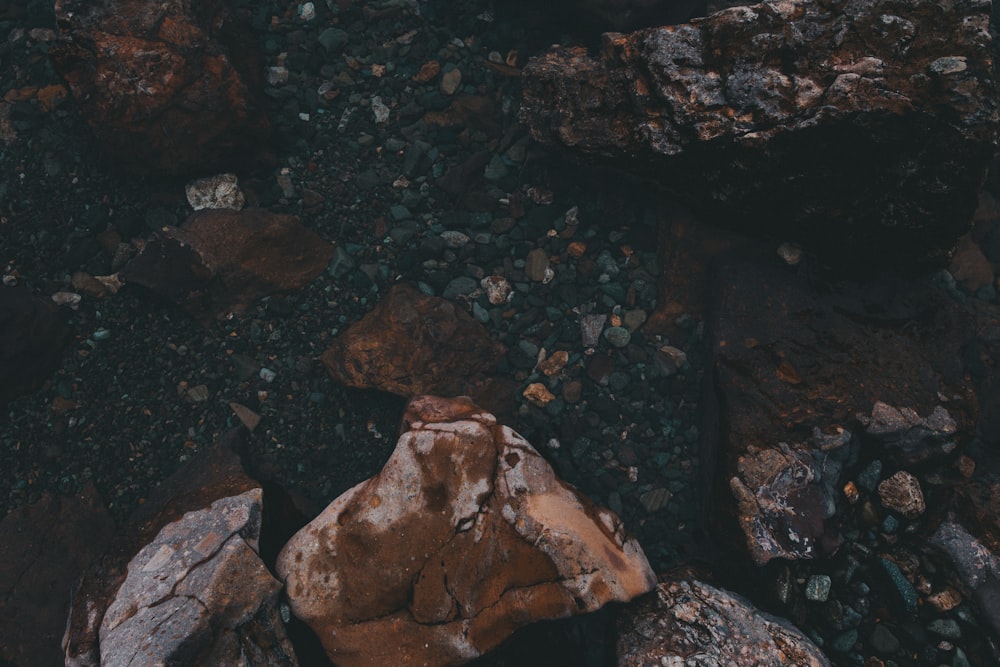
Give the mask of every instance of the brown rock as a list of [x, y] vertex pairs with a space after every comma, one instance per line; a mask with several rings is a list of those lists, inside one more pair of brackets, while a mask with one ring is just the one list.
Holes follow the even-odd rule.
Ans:
[[420, 397], [410, 403], [396, 450], [379, 474], [342, 495], [285, 546], [278, 558], [278, 572], [286, 584], [293, 612], [316, 632], [332, 661], [343, 667], [358, 665], [458, 665], [498, 645], [517, 628], [534, 621], [593, 611], [611, 600], [625, 601], [651, 589], [656, 581], [638, 544], [626, 536], [619, 520], [558, 480], [545, 460], [524, 440], [467, 400]]
[[980, 247], [973, 239], [971, 233], [962, 236], [951, 260], [948, 269], [956, 281], [965, 289], [974, 292], [981, 288], [992, 284], [994, 280], [994, 271], [992, 265], [983, 253]]
[[122, 269], [119, 276], [124, 282], [141, 285], [183, 306], [198, 319], [211, 319], [245, 307], [260, 297], [303, 288], [325, 269], [333, 254], [333, 247], [313, 232], [302, 226], [297, 217], [271, 213], [263, 209], [250, 208], [240, 211], [209, 209], [194, 212], [179, 228], [165, 227], [160, 236], [146, 243], [142, 251]]
[[799, 243], [836, 265], [861, 271], [942, 259], [955, 241], [968, 228], [997, 134], [997, 108], [992, 68], [989, 2], [951, 4], [946, 11], [934, 0], [907, 2], [852, 0], [836, 3], [792, 0], [729, 9], [687, 24], [605, 36], [599, 56], [591, 57], [584, 48], [558, 48], [524, 67], [521, 117], [539, 141], [564, 146], [583, 156], [631, 169], [692, 207], [702, 220]]
[[270, 133], [270, 123], [257, 101], [260, 89], [260, 70], [255, 43], [242, 18], [218, 0], [194, 4], [183, 2], [58, 0], [55, 11], [62, 39], [52, 44], [50, 54], [55, 67], [65, 79], [76, 103], [106, 150], [129, 169], [175, 176], [208, 174], [232, 168], [245, 168], [248, 160], [262, 151]]
[[706, 406], [705, 466], [713, 472], [708, 516], [722, 536], [738, 535], [758, 565], [774, 558], [811, 558], [834, 549], [840, 540], [833, 524], [827, 522], [841, 497], [840, 468], [859, 444], [902, 466], [944, 457], [973, 432], [977, 403], [965, 378], [963, 349], [975, 334], [972, 316], [942, 291], [902, 279], [843, 286], [841, 293], [816, 295], [802, 276], [773, 256], [759, 261], [735, 260], [717, 266], [709, 327], [712, 353], [711, 391], [719, 402]]
[[59, 643], [65, 629], [71, 590], [76, 579], [89, 564], [107, 545], [114, 533], [114, 523], [94, 486], [88, 485], [77, 496], [63, 497], [46, 494], [36, 503], [14, 510], [0, 522], [0, 661], [20, 665], [52, 665], [63, 664]]
[[59, 367], [62, 358], [61, 351], [71, 334], [62, 315], [52, 301], [34, 295], [25, 289], [0, 285], [0, 366], [3, 370], [3, 378], [0, 382], [0, 407], [15, 396], [35, 389]]
[[507, 412], [515, 390], [488, 375], [505, 353], [505, 347], [492, 340], [481, 324], [450, 301], [426, 295], [405, 283], [393, 286], [373, 310], [338, 337], [321, 358], [334, 379], [353, 387], [378, 389], [406, 397], [428, 394], [447, 396], [470, 396], [491, 408], [497, 406]]
[[529, 402], [539, 407], [544, 407], [556, 398], [543, 383], [532, 383], [524, 390], [523, 395]]
[[758, 610], [741, 597], [696, 580], [669, 580], [658, 585], [655, 594], [644, 598], [625, 612], [619, 622], [618, 667], [657, 667], [676, 664], [727, 665], [734, 667], [756, 667], [760, 665], [795, 665], [803, 667], [829, 667], [830, 662], [816, 646], [789, 622]]

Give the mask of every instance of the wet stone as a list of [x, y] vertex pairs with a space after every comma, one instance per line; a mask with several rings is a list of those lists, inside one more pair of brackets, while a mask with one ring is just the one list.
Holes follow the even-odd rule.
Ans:
[[874, 629], [868, 639], [872, 649], [878, 654], [888, 656], [895, 655], [899, 650], [901, 645], [899, 639], [883, 624], [878, 624]]
[[883, 571], [894, 594], [893, 596], [905, 612], [912, 614], [916, 612], [918, 601], [918, 595], [912, 584], [906, 577], [902, 570], [893, 562], [885, 558], [880, 558], [879, 563]]
[[604, 336], [611, 345], [618, 348], [623, 348], [627, 346], [631, 339], [631, 335], [626, 327], [614, 326], [605, 330]]
[[805, 590], [805, 595], [807, 599], [814, 601], [825, 601], [828, 599], [832, 583], [830, 577], [825, 575], [813, 575], [808, 579]]

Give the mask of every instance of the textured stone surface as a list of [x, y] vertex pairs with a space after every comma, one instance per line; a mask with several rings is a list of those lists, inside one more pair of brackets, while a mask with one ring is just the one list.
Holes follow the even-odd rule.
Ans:
[[776, 0], [749, 7], [735, 7], [683, 25], [606, 35], [599, 56], [591, 58], [583, 48], [558, 48], [526, 65], [521, 116], [538, 141], [566, 146], [581, 155], [625, 167], [691, 205], [704, 219], [743, 230], [799, 241], [838, 265], [870, 271], [872, 262], [906, 264], [940, 258], [969, 226], [996, 137], [997, 117], [989, 33], [990, 3], [985, 0], [963, 0], [945, 5], [932, 0], [849, 0], [842, 2]]
[[164, 526], [151, 542], [143, 547], [128, 564], [127, 573], [105, 613], [100, 628], [100, 652], [102, 665], [159, 664], [250, 665], [298, 665], [276, 607], [281, 587], [258, 556], [258, 541], [261, 527], [262, 489], [254, 488], [239, 495], [219, 499], [206, 509], [188, 512], [182, 518]]
[[445, 299], [426, 295], [409, 285], [401, 283], [392, 287], [371, 312], [344, 332], [321, 357], [333, 379], [353, 387], [378, 389], [406, 397], [428, 394], [444, 396], [470, 396], [489, 410], [500, 413], [508, 411], [515, 389], [489, 375], [505, 352], [504, 346], [492, 340], [486, 329], [469, 314]]
[[715, 399], [706, 405], [705, 457], [714, 478], [710, 480], [709, 517], [723, 535], [739, 535], [758, 565], [775, 557], [790, 558], [815, 557], [837, 546], [839, 537], [828, 521], [841, 497], [837, 482], [841, 468], [860, 447], [900, 465], [941, 459], [965, 438], [972, 437], [977, 407], [963, 367], [966, 346], [975, 335], [972, 315], [940, 290], [918, 282], [886, 280], [858, 285], [843, 284], [837, 293], [821, 293], [794, 269], [774, 258], [736, 260], [715, 266], [708, 333], [712, 353], [709, 395]]
[[651, 589], [656, 581], [639, 545], [626, 535], [617, 516], [594, 505], [555, 477], [553, 470], [527, 442], [466, 399], [418, 398], [411, 402], [404, 417], [404, 431], [391, 458], [379, 474], [342, 495], [286, 545], [279, 556], [277, 569], [286, 586], [293, 612], [313, 628], [334, 663], [343, 667], [378, 664], [407, 665], [456, 665], [497, 646], [517, 628], [535, 621], [592, 611], [613, 600], [625, 601]]
[[15, 665], [58, 665], [63, 661], [59, 643], [65, 629], [71, 590], [76, 579], [91, 560], [104, 550], [114, 534], [114, 523], [93, 485], [88, 485], [79, 494], [72, 496], [45, 495], [37, 502], [13, 511], [0, 522], [0, 663], [7, 661]]
[[55, 11], [62, 38], [49, 49], [55, 67], [65, 79], [80, 110], [107, 151], [128, 169], [172, 175], [205, 175], [231, 168], [245, 168], [248, 161], [266, 144], [270, 131], [269, 121], [256, 102], [260, 87], [260, 67], [256, 60], [257, 47], [237, 14], [219, 0], [195, 3], [184, 0], [157, 2], [146, 0], [58, 0]]
[[828, 667], [830, 663], [820, 650], [789, 622], [760, 611], [741, 597], [696, 580], [665, 581], [658, 585], [654, 594], [643, 599], [624, 612], [619, 622], [618, 667], [660, 667], [664, 665], [729, 665], [733, 667], [756, 667], [760, 665], [793, 665], [815, 667]]
[[66, 664], [70, 667], [96, 666], [100, 664], [99, 631], [104, 614], [126, 576], [128, 564], [137, 553], [156, 536], [164, 526], [182, 517], [186, 512], [204, 509], [217, 499], [241, 494], [259, 487], [258, 483], [246, 475], [234, 450], [242, 445], [246, 433], [241, 429], [233, 429], [222, 436], [216, 445], [192, 458], [153, 492], [147, 502], [139, 506], [120, 533], [116, 543], [92, 563], [74, 587], [73, 598], [63, 642]]
[[260, 297], [304, 287], [325, 269], [333, 254], [333, 247], [299, 222], [295, 216], [272, 213], [263, 209], [250, 208], [245, 210], [209, 209], [197, 211], [186, 219], [179, 228], [165, 227], [159, 236], [146, 243], [142, 250], [119, 274], [123, 282], [141, 285], [181, 305], [199, 319], [209, 319], [240, 310]]
[[3, 379], [0, 383], [0, 406], [19, 394], [32, 390], [42, 383], [60, 364], [62, 348], [67, 341], [71, 333], [54, 303], [18, 287], [0, 286], [0, 366], [3, 370]]
[[926, 506], [919, 482], [915, 476], [906, 471], [899, 471], [890, 477], [882, 481], [878, 486], [878, 494], [882, 503], [886, 508], [899, 513], [909, 519], [913, 519], [921, 515], [925, 511]]

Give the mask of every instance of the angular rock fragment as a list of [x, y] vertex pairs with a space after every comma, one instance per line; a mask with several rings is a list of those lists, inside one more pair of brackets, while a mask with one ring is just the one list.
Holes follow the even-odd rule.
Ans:
[[419, 397], [411, 402], [404, 417], [404, 431], [391, 458], [379, 474], [348, 491], [292, 538], [279, 555], [277, 569], [286, 586], [293, 613], [310, 625], [323, 644], [331, 660], [342, 667], [369, 665], [457, 665], [492, 649], [519, 627], [535, 621], [592, 611], [613, 600], [626, 601], [653, 588], [656, 580], [638, 544], [626, 535], [618, 517], [598, 507], [556, 478], [551, 468], [527, 442], [466, 399]]
[[414, 287], [401, 283], [393, 286], [372, 311], [342, 334], [321, 357], [333, 379], [353, 387], [378, 389], [406, 397], [428, 394], [447, 396], [469, 396], [494, 412], [507, 412], [516, 388], [488, 375], [505, 353], [504, 346], [492, 340], [484, 327], [470, 315], [448, 300], [423, 294]]
[[[257, 553], [261, 521], [262, 490], [256, 487], [237, 496], [221, 498], [205, 509], [191, 512], [164, 527], [152, 541], [143, 547], [128, 564], [127, 574], [106, 611], [100, 626], [101, 663], [107, 665], [134, 664], [139, 655], [146, 664], [231, 664], [298, 665], [293, 649], [288, 641], [276, 606], [282, 585], [272, 577]], [[276, 639], [261, 644], [262, 636]]]
[[940, 259], [969, 225], [998, 131], [989, 24], [991, 3], [978, 0], [942, 4], [933, 0], [848, 0], [844, 2], [776, 1], [732, 8], [687, 24], [605, 36], [599, 57], [590, 57], [583, 48], [559, 48], [526, 65], [521, 116], [538, 141], [564, 146], [584, 156], [630, 169], [690, 205], [705, 221], [803, 244], [838, 266], [862, 270]]
[[146, 243], [141, 252], [126, 265], [119, 275], [124, 282], [141, 285], [182, 306], [199, 319], [208, 320], [243, 308], [260, 297], [302, 288], [323, 272], [333, 255], [333, 247], [290, 215], [275, 214], [263, 209], [252, 208], [239, 211], [224, 209], [208, 209], [197, 211], [187, 218], [179, 228], [165, 227], [161, 235]]
[[[233, 599], [244, 605], [241, 611], [218, 609], [218, 635], [203, 625], [189, 637], [191, 654], [174, 656], [181, 662], [163, 664], [231, 664], [241, 653], [226, 652], [235, 633], [242, 637], [244, 655], [271, 657], [251, 664], [295, 665], [294, 658], [277, 615], [275, 582], [260, 577], [261, 569], [238, 542], [250, 547], [258, 538], [260, 508], [234, 499], [259, 493], [260, 485], [243, 471], [236, 449], [242, 446], [246, 434], [241, 428], [227, 432], [214, 447], [198, 454], [155, 490], [147, 502], [134, 511], [116, 544], [94, 561], [74, 587], [71, 607], [62, 644], [67, 667], [94, 667], [100, 664], [128, 664], [107, 659], [105, 640], [133, 652], [145, 642], [140, 629], [128, 639], [108, 639], [112, 625], [120, 626], [132, 613], [121, 597], [115, 605], [107, 629], [102, 623], [130, 575], [129, 588], [139, 597], [146, 595], [150, 602], [156, 584], [154, 574], [146, 587], [136, 585], [137, 577], [170, 571], [171, 565], [198, 552], [204, 557], [220, 551], [225, 531], [206, 530], [200, 537], [175, 548], [164, 545], [164, 550], [157, 548], [153, 562], [128, 570], [135, 557], [160, 534], [175, 535], [180, 521], [190, 512], [209, 519], [203, 510], [224, 497], [240, 506], [227, 516], [244, 527], [230, 529], [227, 551], [239, 552], [250, 573], [256, 573], [258, 598], [250, 599], [246, 588], [233, 588]], [[225, 570], [208, 567], [193, 576], [214, 572], [216, 582], [225, 581]], [[165, 599], [164, 605], [173, 604], [180, 614], [177, 619], [193, 620], [175, 600]], [[183, 572], [173, 571], [175, 583], [183, 579]], [[169, 632], [182, 626], [160, 625]], [[149, 636], [149, 646], [160, 639]], [[130, 625], [134, 629], [143, 616]]]
[[32, 390], [41, 384], [60, 365], [62, 348], [68, 340], [71, 333], [57, 307], [49, 300], [37, 297], [25, 289], [11, 286], [0, 286], [0, 366], [3, 370], [3, 379], [0, 383], [0, 406], [19, 394]]
[[886, 280], [857, 285], [843, 284], [839, 293], [817, 293], [806, 279], [775, 257], [764, 260], [742, 259], [716, 265], [708, 333], [712, 352], [710, 393], [717, 401], [706, 406], [705, 465], [715, 473], [709, 485], [708, 517], [723, 537], [737, 535], [759, 565], [775, 557], [792, 559], [814, 557], [837, 547], [840, 539], [830, 519], [841, 496], [838, 480], [842, 468], [862, 446], [900, 465], [939, 459], [973, 433], [977, 405], [964, 373], [965, 348], [975, 335], [972, 315], [937, 288], [913, 282]]
[[926, 508], [924, 499], [919, 482], [913, 475], [905, 471], [899, 471], [879, 484], [878, 489], [879, 498], [886, 508], [899, 513], [910, 520], [922, 515]]
[[761, 611], [739, 596], [696, 580], [669, 580], [658, 585], [654, 594], [643, 599], [624, 613], [619, 622], [618, 667], [660, 667], [664, 665], [728, 665], [732, 667], [756, 667], [760, 665], [793, 665], [813, 667], [828, 667], [830, 663], [820, 650], [789, 622]]
[[224, 2], [153, 2], [149, 0], [58, 0], [55, 12], [62, 38], [49, 48], [54, 66], [65, 79], [81, 111], [105, 149], [128, 169], [174, 176], [202, 175], [246, 166], [248, 160], [262, 152], [270, 134], [270, 123], [260, 104], [260, 69], [253, 37], [239, 16]]

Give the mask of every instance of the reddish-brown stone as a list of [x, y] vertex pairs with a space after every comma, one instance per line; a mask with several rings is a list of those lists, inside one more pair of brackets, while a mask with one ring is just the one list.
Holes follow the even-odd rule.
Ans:
[[334, 663], [343, 667], [370, 665], [437, 666], [461, 664], [497, 646], [517, 628], [535, 621], [592, 611], [611, 601], [626, 601], [651, 589], [656, 580], [638, 544], [626, 535], [616, 515], [593, 504], [559, 479], [531, 445], [466, 399], [419, 397], [409, 404], [397, 448], [381, 472], [338, 498], [316, 519], [293, 537], [279, 555], [277, 569], [286, 586], [293, 612], [314, 630]]
[[492, 340], [484, 327], [465, 311], [445, 299], [426, 295], [410, 285], [400, 283], [393, 286], [373, 310], [343, 333], [321, 357], [333, 379], [353, 387], [378, 389], [406, 397], [428, 394], [444, 396], [470, 396], [480, 404], [495, 412], [508, 412], [517, 390], [507, 381], [489, 376], [505, 352], [504, 346]]
[[119, 274], [123, 282], [141, 285], [183, 306], [199, 319], [209, 319], [239, 310], [261, 297], [302, 288], [318, 276], [327, 267], [334, 248], [301, 224], [295, 216], [276, 214], [263, 209], [250, 208], [239, 211], [224, 209], [206, 209], [193, 213], [179, 228], [165, 227], [161, 236], [147, 243], [143, 249]]
[[260, 69], [254, 55], [258, 50], [240, 17], [220, 0], [206, 2], [131, 0], [60, 0], [56, 4], [57, 20], [63, 39], [51, 45], [50, 54], [82, 112], [107, 151], [129, 169], [171, 175], [203, 175], [246, 166], [248, 159], [262, 152], [270, 134], [270, 122], [258, 104]]

